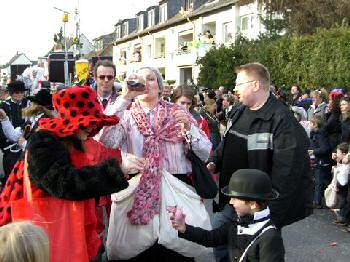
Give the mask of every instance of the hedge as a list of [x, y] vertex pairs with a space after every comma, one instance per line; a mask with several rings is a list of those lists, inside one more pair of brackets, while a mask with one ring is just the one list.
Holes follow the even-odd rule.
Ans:
[[350, 82], [350, 27], [344, 26], [328, 29], [319, 29], [314, 35], [292, 36], [285, 36], [274, 38], [260, 37], [258, 40], [250, 41], [239, 37], [235, 44], [228, 47], [223, 46], [211, 49], [204, 57], [198, 59], [197, 63], [201, 68], [198, 80], [199, 85], [209, 86], [216, 88], [222, 85], [228, 88], [233, 88], [235, 79], [234, 68], [239, 65], [256, 61], [261, 63], [268, 67], [271, 74], [272, 82], [279, 86], [283, 85], [290, 86], [294, 84], [298, 84], [303, 88], [308, 88], [312, 89], [317, 88], [324, 87], [328, 89], [335, 87], [347, 87]]

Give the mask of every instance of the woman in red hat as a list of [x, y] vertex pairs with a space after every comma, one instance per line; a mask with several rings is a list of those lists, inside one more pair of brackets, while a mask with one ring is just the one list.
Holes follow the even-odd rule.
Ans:
[[[57, 239], [53, 239], [50, 233], [51, 253], [51, 261], [60, 261], [59, 255], [65, 257], [64, 261], [86, 261], [94, 259], [100, 250], [102, 243], [96, 231], [96, 223], [95, 198], [117, 192], [127, 187], [128, 183], [116, 159], [110, 158], [104, 146], [91, 138], [104, 126], [115, 125], [119, 120], [116, 116], [105, 116], [96, 96], [96, 92], [89, 87], [72, 87], [61, 91], [53, 96], [53, 104], [58, 113], [57, 118], [45, 118], [40, 120], [38, 130], [31, 135], [26, 148], [26, 161], [19, 161], [12, 172], [0, 197], [0, 225], [6, 224], [14, 220], [14, 215], [27, 210], [14, 210], [16, 200], [23, 199], [29, 199], [28, 191], [31, 191], [33, 201], [40, 200], [49, 201], [56, 198], [67, 200], [58, 200], [57, 209], [67, 204], [74, 207], [65, 214], [58, 213], [61, 217], [55, 225], [55, 230], [64, 232], [65, 228], [74, 225], [70, 234], [63, 236], [67, 243], [59, 243], [60, 247], [53, 247]], [[79, 246], [79, 251], [75, 257], [72, 250], [73, 246]], [[30, 179], [31, 189], [27, 187], [27, 172]], [[59, 254], [57, 250], [64, 250], [65, 254]], [[55, 216], [50, 222], [55, 223]], [[61, 213], [68, 211], [63, 209]]]

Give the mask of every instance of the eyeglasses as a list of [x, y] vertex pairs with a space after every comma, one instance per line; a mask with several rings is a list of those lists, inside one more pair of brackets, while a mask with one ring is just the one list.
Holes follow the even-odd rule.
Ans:
[[256, 81], [258, 80], [251, 80], [246, 82], [241, 83], [237, 83], [235, 84], [235, 88], [236, 88], [242, 85]]
[[101, 75], [97, 77], [99, 78], [99, 79], [103, 81], [105, 80], [106, 77], [108, 81], [110, 81], [115, 78], [114, 77], [113, 75]]

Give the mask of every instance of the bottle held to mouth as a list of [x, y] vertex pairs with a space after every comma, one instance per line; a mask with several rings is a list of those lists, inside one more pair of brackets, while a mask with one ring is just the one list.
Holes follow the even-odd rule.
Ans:
[[135, 91], [144, 91], [145, 89], [145, 82], [146, 82], [142, 75], [132, 74], [126, 80], [127, 85], [130, 90]]

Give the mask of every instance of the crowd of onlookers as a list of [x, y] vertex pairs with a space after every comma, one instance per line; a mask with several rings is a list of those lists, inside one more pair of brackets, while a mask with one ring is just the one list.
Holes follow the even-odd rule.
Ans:
[[[350, 158], [349, 151], [350, 129], [350, 97], [345, 89], [334, 89], [329, 92], [325, 89], [311, 90], [302, 90], [298, 85], [293, 85], [290, 90], [271, 86], [271, 92], [288, 107], [302, 126], [310, 139], [309, 153], [311, 166], [315, 183], [315, 190], [313, 207], [317, 209], [326, 207], [324, 193], [327, 186], [332, 185], [337, 194], [337, 203], [329, 207], [334, 211], [336, 218], [333, 224], [347, 226], [350, 221], [350, 197], [349, 182]], [[26, 145], [27, 134], [38, 126], [38, 120], [43, 117], [51, 117], [55, 116], [52, 103], [52, 96], [50, 90], [45, 88], [39, 91], [34, 95], [26, 97], [28, 89], [22, 81], [14, 81], [5, 89], [0, 89], [1, 95], [0, 114], [1, 130], [0, 135], [1, 149], [4, 154], [4, 167], [5, 175], [0, 182], [5, 186], [6, 180]], [[213, 151], [219, 146], [231, 115], [241, 106], [236, 93], [222, 86], [216, 89], [208, 88], [199, 88], [191, 86], [179, 86], [175, 88], [168, 86], [162, 86], [163, 90], [162, 100], [169, 101], [186, 107], [200, 127], [211, 141]], [[34, 250], [38, 249], [33, 241], [21, 242], [24, 238], [17, 237], [28, 234], [37, 237], [41, 245], [48, 246], [48, 240], [44, 232], [28, 222], [21, 224], [11, 224], [0, 229], [0, 243], [9, 247], [33, 244], [33, 247], [24, 247]], [[102, 87], [97, 89], [97, 100], [104, 109], [115, 101], [119, 94], [115, 87], [105, 87], [101, 84], [113, 79], [113, 73], [103, 72], [96, 78], [97, 86]], [[44, 257], [33, 261], [46, 261], [47, 248], [36, 252]], [[15, 237], [9, 238], [9, 229]], [[350, 225], [345, 230], [350, 233]], [[21, 231], [26, 230], [27, 234]], [[104, 65], [108, 69], [109, 65]]]

